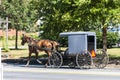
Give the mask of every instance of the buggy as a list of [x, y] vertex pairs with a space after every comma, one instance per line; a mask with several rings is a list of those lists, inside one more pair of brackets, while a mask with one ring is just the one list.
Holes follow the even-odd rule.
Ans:
[[68, 48], [65, 50], [59, 50], [53, 53], [49, 58], [49, 63], [51, 67], [60, 68], [62, 66], [67, 65], [71, 68], [76, 68], [74, 67], [83, 68], [90, 68], [94, 66], [98, 68], [102, 68], [106, 67], [107, 63], [108, 65], [109, 58], [107, 54], [108, 53], [104, 53], [106, 52], [102, 50], [97, 50], [96, 47], [96, 33], [94, 32], [64, 32], [59, 34], [60, 37], [67, 37], [68, 41]]

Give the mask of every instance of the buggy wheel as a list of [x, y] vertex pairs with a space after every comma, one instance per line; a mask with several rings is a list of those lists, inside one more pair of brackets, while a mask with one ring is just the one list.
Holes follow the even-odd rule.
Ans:
[[63, 60], [62, 55], [60, 53], [56, 52], [54, 53], [50, 56], [48, 62], [49, 60], [49, 65], [53, 68], [58, 68], [62, 66]]
[[91, 55], [89, 51], [85, 51], [81, 53], [76, 55], [76, 63], [79, 68], [83, 68], [88, 69], [91, 67], [92, 63], [92, 59]]
[[103, 68], [106, 67], [109, 61], [109, 57], [107, 53], [104, 52], [106, 51], [101, 50], [97, 50], [96, 55], [96, 56], [93, 60], [93, 62], [95, 66], [95, 67], [99, 68]]

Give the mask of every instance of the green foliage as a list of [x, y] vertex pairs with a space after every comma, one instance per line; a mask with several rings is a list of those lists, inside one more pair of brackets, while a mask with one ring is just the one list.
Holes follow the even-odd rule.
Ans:
[[120, 18], [119, 18], [115, 16], [120, 16], [119, 14], [120, 4], [119, 0], [96, 0], [98, 1], [94, 0], [32, 0], [31, 3], [31, 7], [35, 9], [36, 9], [36, 14], [37, 12], [38, 16], [37, 15], [35, 16], [40, 18], [42, 17], [41, 21], [43, 21], [43, 24], [39, 27], [41, 28], [39, 29], [44, 31], [41, 35], [42, 38], [46, 38], [50, 39], [57, 40], [60, 32], [69, 31], [84, 31], [97, 30], [101, 30], [104, 26], [106, 27], [111, 22], [113, 23], [118, 21]]
[[68, 47], [68, 37], [60, 37], [58, 41], [62, 47]]
[[103, 44], [102, 39], [102, 32], [96, 32], [97, 42], [97, 48], [102, 48], [102, 42]]
[[[116, 44], [118, 41], [119, 40], [118, 33], [110, 32], [108, 32], [107, 37], [107, 46], [108, 48], [112, 48], [112, 46]], [[97, 40], [97, 48], [102, 48], [102, 42], [103, 44], [102, 36], [102, 32], [96, 32]]]
[[41, 38], [37, 35], [31, 34], [30, 36], [35, 39], [39, 39]]
[[108, 48], [112, 48], [112, 46], [116, 44], [117, 42], [118, 44], [119, 36], [118, 38], [118, 33], [115, 33], [109, 32], [107, 36], [107, 46]]
[[[9, 0], [11, 1], [4, 0], [1, 6], [0, 7], [0, 16], [4, 17], [8, 16], [13, 25], [13, 28], [20, 30], [20, 29], [29, 31], [31, 30], [35, 31], [37, 29], [37, 31], [43, 31], [43, 33], [39, 36], [42, 38], [44, 38], [54, 40], [60, 40], [59, 35], [60, 32], [77, 31], [82, 31], [99, 30], [103, 29], [103, 33], [105, 33], [105, 31], [104, 27], [107, 28], [110, 23], [115, 24], [116, 24], [120, 23], [120, 1], [118, 0]], [[39, 28], [34, 28], [32, 23], [34, 23], [39, 19], [43, 22], [39, 27]], [[105, 37], [104, 39], [106, 39], [106, 34]]]
[[8, 40], [15, 40], [17, 38], [14, 36], [8, 36]]
[[30, 29], [31, 24], [32, 25], [31, 21], [33, 21], [31, 17], [31, 9], [29, 7], [29, 2], [32, 0], [2, 0], [2, 2], [0, 6], [0, 16], [4, 18], [7, 17], [8, 17], [10, 22], [11, 22], [11, 26], [8, 28], [12, 28], [16, 29], [16, 42], [15, 40], [16, 44], [15, 46], [17, 50], [17, 39], [18, 41], [17, 37], [18, 39], [17, 35], [19, 30], [24, 30], [28, 29], [26, 30]]
[[7, 52], [9, 51], [8, 44], [6, 43], [6, 39], [3, 35], [2, 41], [3, 45], [2, 45], [4, 50]]
[[27, 15], [28, 13], [27, 3], [25, 3], [21, 0], [22, 1], [18, 0], [13, 0], [9, 1], [5, 0], [6, 1], [2, 1], [1, 9], [2, 7], [3, 11], [2, 11], [0, 16], [5, 17], [9, 17], [10, 22], [11, 20], [12, 27], [19, 30], [24, 29], [22, 28], [26, 26], [29, 25], [25, 23], [28, 23], [28, 19], [29, 19]]

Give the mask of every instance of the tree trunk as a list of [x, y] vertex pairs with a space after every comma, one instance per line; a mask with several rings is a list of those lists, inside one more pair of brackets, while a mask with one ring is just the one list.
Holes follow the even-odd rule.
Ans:
[[106, 54], [107, 48], [107, 27], [105, 25], [102, 30], [103, 34], [102, 36], [103, 42], [103, 52], [104, 50]]
[[18, 49], [18, 29], [16, 29], [16, 36], [15, 45], [15, 49]]

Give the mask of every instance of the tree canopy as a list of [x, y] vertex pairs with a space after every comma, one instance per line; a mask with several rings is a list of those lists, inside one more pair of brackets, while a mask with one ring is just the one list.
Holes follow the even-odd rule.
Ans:
[[33, 23], [35, 23], [38, 19], [43, 22], [39, 27], [37, 27], [39, 31], [43, 31], [43, 33], [41, 35], [42, 38], [45, 38], [54, 40], [58, 40], [59, 38], [59, 34], [60, 32], [69, 31], [83, 31], [98, 30], [103, 32], [103, 45], [104, 49], [106, 49], [107, 39], [107, 29], [110, 24], [114, 24], [112, 25], [119, 24], [120, 22], [120, 1], [118, 0], [5, 0], [5, 1], [0, 8], [1, 9], [0, 14], [1, 14], [0, 16], [8, 16], [14, 24], [17, 23], [18, 25], [13, 27], [18, 28], [16, 27], [21, 26], [20, 29], [28, 29], [32, 28]]
[[11, 21], [11, 26], [9, 26], [9, 28], [13, 28], [16, 29], [16, 49], [17, 47], [17, 42], [18, 34], [18, 30], [23, 30], [28, 28], [25, 27], [29, 27], [30, 18], [29, 13], [29, 8], [27, 0], [26, 1], [22, 0], [3, 0], [5, 1], [2, 0], [0, 7], [0, 16], [4, 18], [7, 17], [9, 18], [9, 21]]

